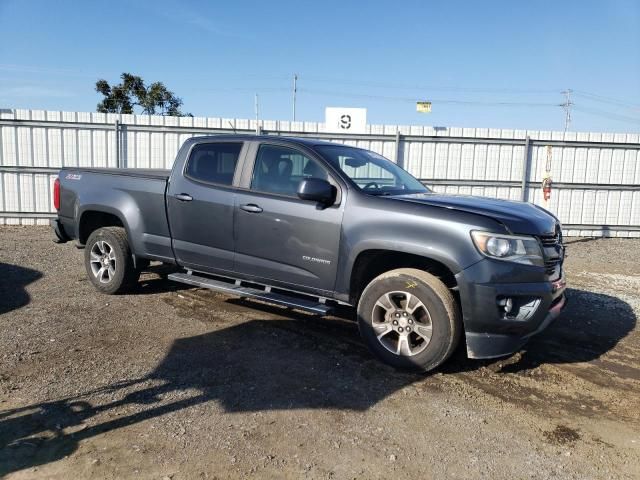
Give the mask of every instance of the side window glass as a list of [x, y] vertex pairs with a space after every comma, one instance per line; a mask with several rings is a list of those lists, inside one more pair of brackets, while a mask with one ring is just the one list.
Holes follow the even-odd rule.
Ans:
[[261, 145], [258, 150], [251, 183], [251, 189], [266, 192], [292, 196], [296, 196], [298, 185], [303, 178], [315, 178], [328, 179], [328, 175], [325, 169], [316, 162], [298, 151], [285, 147], [270, 145]]
[[242, 145], [241, 143], [201, 143], [192, 148], [185, 173], [187, 177], [195, 180], [223, 185], [231, 185]]

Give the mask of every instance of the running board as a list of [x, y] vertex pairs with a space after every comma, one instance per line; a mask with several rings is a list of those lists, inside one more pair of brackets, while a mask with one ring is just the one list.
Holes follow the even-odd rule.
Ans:
[[173, 273], [167, 276], [169, 280], [225, 293], [239, 296], [243, 298], [250, 298], [301, 310], [320, 315], [327, 315], [331, 313], [332, 307], [323, 303], [324, 298], [317, 302], [309, 299], [300, 298], [270, 291], [270, 287], [265, 287], [265, 289], [243, 286], [239, 280], [235, 280], [236, 284], [188, 273]]

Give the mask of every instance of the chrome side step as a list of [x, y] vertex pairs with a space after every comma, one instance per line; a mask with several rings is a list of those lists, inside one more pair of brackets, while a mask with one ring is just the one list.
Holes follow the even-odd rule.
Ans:
[[331, 313], [332, 307], [324, 303], [325, 299], [321, 299], [318, 301], [313, 301], [312, 296], [308, 299], [301, 298], [271, 291], [271, 287], [258, 288], [243, 286], [241, 280], [235, 280], [235, 283], [230, 283], [220, 280], [216, 280], [211, 278], [190, 273], [173, 273], [168, 275], [168, 279], [174, 281], [203, 288], [205, 288], [245, 298], [250, 298], [301, 310], [320, 315], [327, 315]]

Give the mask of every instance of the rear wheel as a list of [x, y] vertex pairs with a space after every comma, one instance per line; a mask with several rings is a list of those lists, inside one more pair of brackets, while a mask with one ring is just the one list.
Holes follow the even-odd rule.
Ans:
[[85, 246], [85, 265], [89, 279], [97, 290], [106, 294], [114, 294], [123, 293], [132, 289], [136, 286], [141, 271], [135, 269], [133, 259], [125, 230], [121, 227], [103, 227], [92, 232]]
[[444, 362], [456, 348], [461, 334], [461, 320], [458, 306], [449, 289], [436, 277], [424, 271], [416, 269], [397, 269], [385, 273], [375, 278], [365, 289], [358, 304], [358, 323], [361, 335], [369, 348], [377, 357], [395, 367], [425, 371], [435, 368]]

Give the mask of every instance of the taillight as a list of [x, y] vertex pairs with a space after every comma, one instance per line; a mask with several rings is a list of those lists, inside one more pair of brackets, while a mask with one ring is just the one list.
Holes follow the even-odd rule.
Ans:
[[60, 210], [60, 182], [59, 178], [56, 178], [54, 182], [53, 199], [53, 203], [56, 210]]

